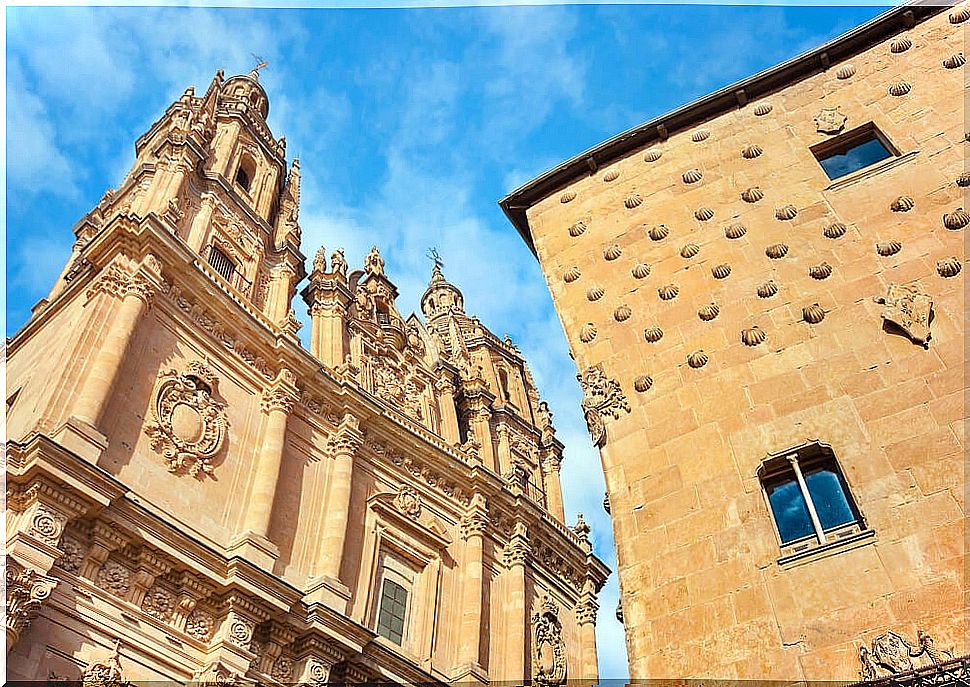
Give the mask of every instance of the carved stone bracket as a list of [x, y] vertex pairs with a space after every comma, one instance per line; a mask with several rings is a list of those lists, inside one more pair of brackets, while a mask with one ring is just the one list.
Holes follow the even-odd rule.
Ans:
[[607, 439], [605, 422], [606, 418], [619, 419], [621, 411], [630, 413], [629, 402], [623, 393], [619, 383], [615, 380], [607, 377], [601, 366], [595, 366], [576, 376], [580, 382], [584, 395], [582, 405], [590, 434], [595, 445], [601, 447], [605, 444]]
[[165, 372], [160, 376], [156, 387], [152, 409], [152, 419], [145, 427], [145, 433], [150, 437], [152, 448], [163, 456], [171, 473], [185, 472], [194, 477], [202, 477], [213, 472], [212, 462], [224, 444], [229, 426], [224, 404], [214, 399], [212, 394], [218, 379], [205, 363], [192, 360], [183, 374], [173, 369]]

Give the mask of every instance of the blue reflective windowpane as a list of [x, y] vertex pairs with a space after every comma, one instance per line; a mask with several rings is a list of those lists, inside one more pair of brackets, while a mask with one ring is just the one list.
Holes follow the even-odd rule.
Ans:
[[819, 159], [820, 164], [830, 179], [836, 179], [868, 166], [882, 160], [892, 157], [892, 153], [887, 149], [879, 139], [873, 136], [871, 139], [842, 151]]
[[821, 467], [807, 471], [804, 476], [808, 490], [824, 531], [825, 530], [852, 522], [857, 519], [846, 495], [845, 487], [839, 475], [833, 468]]
[[815, 533], [808, 510], [800, 489], [796, 481], [791, 480], [766, 486], [769, 500], [783, 545]]

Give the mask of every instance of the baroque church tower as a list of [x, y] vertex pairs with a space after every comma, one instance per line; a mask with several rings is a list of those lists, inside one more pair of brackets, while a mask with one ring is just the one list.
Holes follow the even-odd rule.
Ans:
[[[156, 680], [206, 683], [513, 682], [549, 685], [597, 677], [595, 634], [596, 597], [609, 572], [593, 552], [585, 522], [566, 527], [558, 473], [564, 449], [519, 349], [465, 312], [463, 295], [436, 263], [418, 315], [398, 312], [396, 288], [376, 247], [360, 269], [350, 269], [342, 250], [318, 252], [307, 275], [299, 221], [300, 168], [265, 124], [270, 105], [256, 71], [226, 80], [220, 71], [201, 97], [189, 88], [136, 143], [137, 159], [126, 179], [76, 225], [73, 253], [50, 293], [7, 345], [7, 627], [9, 679], [83, 680], [87, 685]], [[311, 316], [310, 351], [301, 347], [293, 304], [298, 285], [309, 275], [301, 293]]]

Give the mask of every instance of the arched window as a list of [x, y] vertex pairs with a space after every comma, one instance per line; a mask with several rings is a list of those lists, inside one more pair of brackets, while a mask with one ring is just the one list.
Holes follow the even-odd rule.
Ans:
[[499, 380], [501, 389], [501, 393], [503, 400], [510, 400], [509, 389], [509, 384], [508, 375], [507, 371], [503, 368], [499, 368]]
[[231, 282], [235, 269], [233, 261], [221, 250], [214, 245], [210, 247], [208, 258], [208, 263], [225, 279]]
[[251, 189], [251, 185], [255, 175], [255, 163], [248, 155], [241, 157], [235, 176], [235, 183], [248, 193]]

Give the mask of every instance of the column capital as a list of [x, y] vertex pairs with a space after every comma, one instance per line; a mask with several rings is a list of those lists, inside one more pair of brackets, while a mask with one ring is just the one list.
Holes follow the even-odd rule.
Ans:
[[474, 536], [483, 536], [490, 523], [486, 513], [479, 509], [475, 509], [463, 516], [460, 523], [461, 531], [461, 537], [466, 540]]
[[8, 555], [6, 559], [5, 579], [6, 583], [6, 627], [8, 648], [14, 645], [22, 632], [37, 614], [41, 605], [50, 595], [57, 584], [58, 580], [21, 565]]
[[343, 454], [354, 454], [363, 446], [363, 433], [360, 428], [359, 421], [357, 417], [350, 413], [345, 413], [335, 432], [330, 438], [328, 442], [328, 447], [334, 455]]
[[290, 413], [299, 396], [295, 375], [285, 366], [279, 372], [269, 388], [264, 389], [261, 400], [261, 406], [264, 412], [268, 413], [276, 410], [280, 410], [286, 413]]
[[506, 545], [504, 551], [504, 562], [508, 568], [521, 567], [525, 566], [529, 559], [532, 551], [531, 547], [528, 542], [527, 529], [524, 523], [518, 522], [509, 541]]
[[581, 626], [587, 624], [591, 624], [595, 626], [597, 614], [599, 608], [599, 604], [593, 596], [585, 594], [576, 607], [576, 612], [577, 624]]
[[88, 289], [87, 296], [91, 298], [99, 293], [103, 292], [123, 300], [128, 295], [134, 296], [150, 306], [159, 290], [158, 286], [140, 273], [133, 273], [120, 267], [117, 263], [112, 263], [102, 273], [94, 284]]

